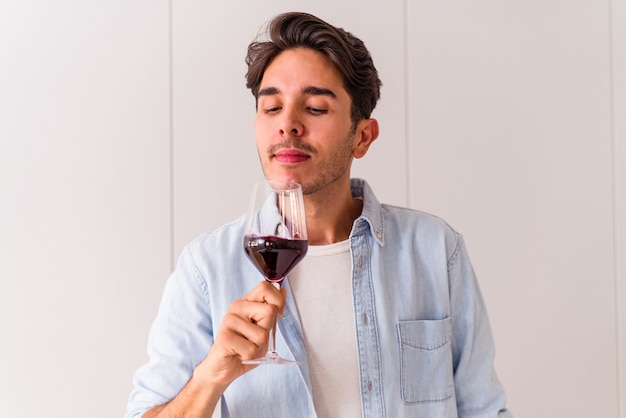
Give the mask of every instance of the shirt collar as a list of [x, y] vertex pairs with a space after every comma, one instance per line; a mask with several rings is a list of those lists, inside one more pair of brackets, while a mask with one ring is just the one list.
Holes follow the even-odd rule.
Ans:
[[355, 222], [353, 228], [353, 232], [359, 229], [360, 224], [365, 223], [367, 224], [374, 238], [381, 246], [384, 245], [384, 227], [382, 207], [377, 199], [368, 183], [364, 179], [354, 178], [351, 181], [351, 189], [353, 198], [359, 198], [363, 199], [363, 207], [361, 215]]

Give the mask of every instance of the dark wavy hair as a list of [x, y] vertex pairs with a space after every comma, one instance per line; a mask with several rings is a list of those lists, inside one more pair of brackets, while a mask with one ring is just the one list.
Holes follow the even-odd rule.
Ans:
[[269, 22], [266, 28], [266, 41], [258, 38], [249, 45], [245, 61], [248, 67], [246, 78], [246, 85], [257, 100], [260, 86], [265, 70], [275, 57], [285, 50], [303, 47], [311, 49], [324, 55], [333, 63], [343, 78], [344, 86], [352, 101], [351, 118], [355, 126], [360, 120], [369, 118], [380, 96], [380, 88], [382, 84], [369, 52], [362, 41], [344, 30], [333, 26], [311, 14], [295, 12], [280, 14]]

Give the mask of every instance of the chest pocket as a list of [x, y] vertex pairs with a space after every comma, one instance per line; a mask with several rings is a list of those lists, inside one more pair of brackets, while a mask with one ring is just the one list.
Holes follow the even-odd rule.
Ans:
[[402, 399], [405, 404], [411, 404], [431, 402], [442, 402], [451, 398], [454, 393], [454, 388], [451, 343], [451, 322], [450, 318], [439, 320], [399, 321], [397, 325], [401, 354], [401, 381]]

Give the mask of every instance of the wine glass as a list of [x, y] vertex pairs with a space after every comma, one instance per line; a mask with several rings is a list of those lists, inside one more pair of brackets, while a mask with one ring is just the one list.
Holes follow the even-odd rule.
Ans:
[[[285, 277], [306, 254], [308, 247], [307, 232], [302, 189], [299, 184], [287, 181], [262, 181], [254, 184], [250, 205], [246, 217], [243, 245], [246, 254], [265, 279], [279, 289]], [[276, 350], [275, 336], [276, 332], [276, 322], [271, 329], [268, 351], [265, 357], [243, 361], [244, 364], [300, 364], [296, 361], [286, 360], [280, 357]]]

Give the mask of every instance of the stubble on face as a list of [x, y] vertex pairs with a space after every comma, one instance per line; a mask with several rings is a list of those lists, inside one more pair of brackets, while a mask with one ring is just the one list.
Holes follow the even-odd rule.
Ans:
[[310, 155], [313, 163], [313, 168], [305, 173], [296, 173], [296, 170], [302, 170], [296, 165], [284, 165], [279, 168], [297, 177], [293, 180], [300, 183], [303, 189], [303, 194], [308, 195], [316, 193], [333, 184], [346, 175], [349, 171], [353, 158], [352, 153], [352, 149], [354, 138], [354, 131], [351, 127], [349, 131], [344, 138], [333, 151], [323, 158], [318, 159], [319, 154], [316, 148], [295, 137], [291, 137], [271, 146], [262, 155], [262, 150], [258, 150], [261, 164], [265, 177], [269, 179], [273, 177], [273, 173], [270, 164], [275, 164], [273, 155], [277, 152], [283, 149], [296, 149], [305, 152]]

